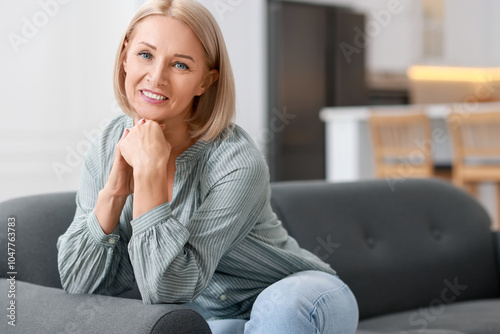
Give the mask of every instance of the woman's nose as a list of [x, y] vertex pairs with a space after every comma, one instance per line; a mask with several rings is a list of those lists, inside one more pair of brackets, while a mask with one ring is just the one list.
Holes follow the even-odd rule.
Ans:
[[149, 80], [152, 85], [157, 86], [161, 86], [166, 85], [166, 84], [168, 80], [167, 67], [164, 63], [160, 62], [157, 62], [151, 69], [148, 80]]

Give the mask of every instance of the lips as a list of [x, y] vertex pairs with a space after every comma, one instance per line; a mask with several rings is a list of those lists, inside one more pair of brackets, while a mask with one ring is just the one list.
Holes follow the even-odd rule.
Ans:
[[163, 101], [168, 99], [167, 97], [157, 93], [152, 92], [152, 91], [145, 90], [141, 90], [141, 93], [148, 98], [151, 99], [158, 101]]

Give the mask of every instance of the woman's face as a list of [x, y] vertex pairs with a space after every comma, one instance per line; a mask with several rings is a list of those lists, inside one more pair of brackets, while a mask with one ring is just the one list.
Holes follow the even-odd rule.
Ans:
[[203, 94], [218, 77], [217, 70], [208, 70], [202, 45], [191, 29], [183, 23], [175, 19], [157, 15], [153, 15], [143, 20], [136, 28], [131, 40], [127, 42], [129, 48], [122, 63], [126, 72], [125, 83], [126, 94], [130, 104], [141, 118], [153, 120], [161, 124], [172, 124], [184, 120], [190, 116], [194, 97]]

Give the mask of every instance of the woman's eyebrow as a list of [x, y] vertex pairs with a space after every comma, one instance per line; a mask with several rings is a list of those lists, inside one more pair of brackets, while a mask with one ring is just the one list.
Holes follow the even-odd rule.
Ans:
[[174, 54], [174, 58], [175, 57], [185, 58], [190, 60], [195, 63], [194, 59], [192, 57], [188, 55], [178, 54]]
[[143, 42], [139, 42], [139, 44], [143, 44], [147, 46], [156, 51], [157, 50], [156, 47], [149, 43], [142, 41]]
[[[175, 57], [185, 58], [190, 60], [194, 63], [196, 63], [192, 56], [181, 54], [176, 53], [174, 56]], [[141, 44], [143, 44], [147, 46], [156, 51], [158, 49], [155, 46], [149, 43], [142, 41], [138, 43]]]

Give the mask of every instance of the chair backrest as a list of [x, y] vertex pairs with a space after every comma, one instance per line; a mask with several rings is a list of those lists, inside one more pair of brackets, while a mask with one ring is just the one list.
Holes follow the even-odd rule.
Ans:
[[462, 113], [454, 111], [447, 116], [448, 127], [453, 139], [454, 155], [455, 161], [460, 164], [465, 163], [468, 158], [496, 158], [500, 163], [500, 111], [496, 112], [470, 113]]
[[390, 176], [419, 177], [433, 175], [433, 166], [431, 128], [429, 119], [425, 114], [421, 113], [402, 114], [373, 112], [369, 118], [369, 122], [374, 153], [376, 173], [378, 177]]

